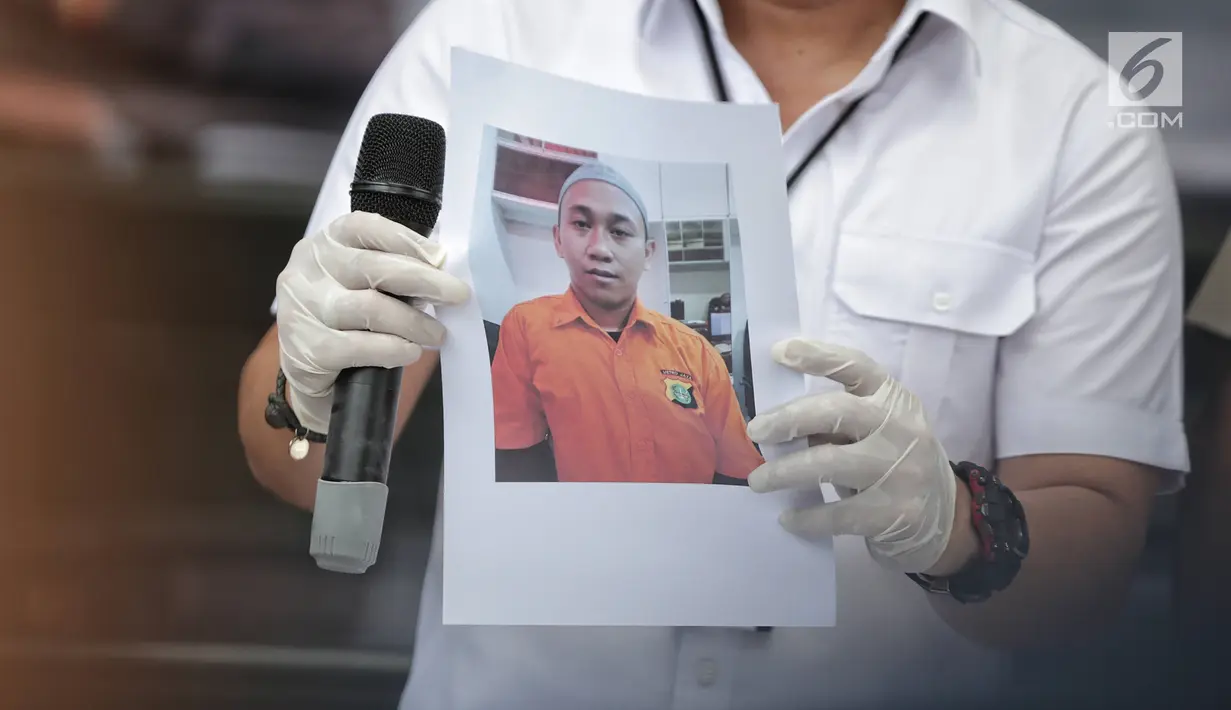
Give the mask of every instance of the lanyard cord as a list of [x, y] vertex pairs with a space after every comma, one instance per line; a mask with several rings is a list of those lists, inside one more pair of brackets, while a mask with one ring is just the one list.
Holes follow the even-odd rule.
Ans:
[[[699, 0], [692, 0], [692, 7], [702, 35], [703, 45], [717, 101], [723, 103], [730, 102], [729, 94], [710, 30]], [[845, 123], [850, 119], [866, 97], [866, 93], [854, 101], [847, 107], [829, 129], [818, 141], [807, 155], [789, 175], [786, 182], [788, 191], [792, 189], [801, 176]], [[929, 13], [924, 12], [918, 16], [906, 36], [895, 51], [890, 66], [895, 65], [922, 25]]]

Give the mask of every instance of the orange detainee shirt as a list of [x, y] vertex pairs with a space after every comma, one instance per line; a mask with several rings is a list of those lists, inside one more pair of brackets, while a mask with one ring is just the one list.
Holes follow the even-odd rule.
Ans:
[[617, 342], [588, 316], [570, 289], [564, 294], [539, 298], [513, 306], [502, 322], [492, 370], [496, 449], [524, 449], [542, 442], [550, 435], [560, 482], [646, 482], [711, 483], [715, 473], [742, 480], [764, 461], [749, 438], [727, 368], [718, 352], [704, 337], [677, 321], [636, 304]]

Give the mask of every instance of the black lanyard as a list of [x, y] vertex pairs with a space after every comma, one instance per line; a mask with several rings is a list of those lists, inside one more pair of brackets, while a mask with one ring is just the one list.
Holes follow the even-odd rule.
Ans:
[[[692, 0], [693, 10], [702, 35], [704, 48], [717, 100], [724, 103], [730, 101], [728, 90], [705, 15], [698, 0]], [[848, 121], [866, 97], [866, 93], [846, 107], [840, 116], [787, 178], [787, 188], [789, 192], [801, 176], [843, 125]], [[928, 12], [923, 12], [916, 19], [906, 36], [895, 51], [890, 66], [895, 65], [928, 16]]]

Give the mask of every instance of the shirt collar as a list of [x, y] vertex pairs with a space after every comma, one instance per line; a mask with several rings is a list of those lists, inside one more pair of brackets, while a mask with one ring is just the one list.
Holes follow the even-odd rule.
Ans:
[[[590, 327], [600, 330], [605, 330], [598, 326], [585, 310], [577, 298], [571, 285], [557, 303], [555, 308], [553, 326], [558, 327], [581, 320]], [[639, 324], [654, 328], [653, 312], [646, 308], [638, 298], [634, 303], [633, 308], [625, 328]]]
[[[981, 0], [907, 0], [903, 13], [908, 25], [912, 22], [915, 16], [923, 12], [929, 12], [943, 19], [961, 31], [975, 50], [977, 56], [979, 48], [976, 39], [974, 16], [974, 5]], [[643, 39], [651, 35], [666, 13], [662, 12], [664, 6], [670, 3], [690, 4], [694, 0], [638, 0], [640, 4], [640, 34]], [[715, 27], [721, 30], [721, 14], [717, 0], [697, 0], [706, 16], [712, 32]]]

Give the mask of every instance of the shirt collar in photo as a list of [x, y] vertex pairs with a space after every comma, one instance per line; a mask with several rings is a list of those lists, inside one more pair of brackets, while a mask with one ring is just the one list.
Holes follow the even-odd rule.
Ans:
[[[885, 45], [891, 53], [920, 13], [929, 12], [943, 19], [960, 30], [970, 41], [977, 56], [979, 52], [974, 18], [975, 6], [986, 0], [907, 0], [902, 16], [891, 31], [891, 37], [896, 33], [895, 39]], [[660, 25], [668, 14], [661, 11], [673, 3], [689, 7], [694, 0], [637, 0], [640, 4], [640, 36], [644, 40], [652, 37], [661, 29]], [[725, 37], [718, 0], [696, 0], [700, 5], [709, 25], [709, 31], [720, 37]]]
[[[556, 304], [553, 326], [558, 327], [581, 320], [589, 326], [598, 330], [605, 330], [596, 324], [583, 307], [577, 297], [571, 285]], [[651, 328], [655, 327], [654, 315], [638, 298], [635, 302], [631, 313], [625, 328], [640, 324]]]

